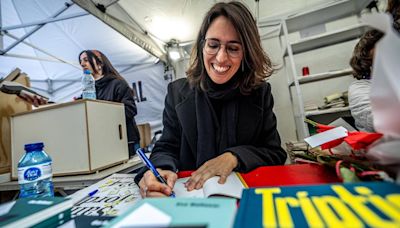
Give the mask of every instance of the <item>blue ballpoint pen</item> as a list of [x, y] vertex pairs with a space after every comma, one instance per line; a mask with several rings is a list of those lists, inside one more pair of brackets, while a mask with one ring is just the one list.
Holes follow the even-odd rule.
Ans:
[[[151, 162], [147, 157], [144, 152], [142, 148], [140, 148], [136, 150], [136, 152], [142, 161], [152, 172], [158, 180], [160, 182], [168, 186], [167, 182], [166, 181], [160, 174]], [[172, 191], [170, 195], [170, 197], [176, 198], [175, 197], [175, 193]]]
[[96, 194], [99, 190], [97, 189], [93, 191], [87, 194], [89, 195], [87, 196], [91, 197]]

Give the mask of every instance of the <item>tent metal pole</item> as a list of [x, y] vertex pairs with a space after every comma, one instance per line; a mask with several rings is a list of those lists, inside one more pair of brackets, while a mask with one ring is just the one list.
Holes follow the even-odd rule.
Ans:
[[255, 19], [258, 27], [259, 23], [259, 0], [255, 0]]
[[50, 94], [48, 95], [52, 95], [53, 94], [48, 91], [48, 90], [36, 87], [33, 86], [29, 87], [35, 90], [41, 91]]
[[5, 36], [3, 36], [1, 28], [2, 28], [2, 17], [1, 12], [2, 12], [1, 8], [2, 10], [1, 4], [1, 0], [0, 2], [0, 50], [4, 49], [3, 48], [4, 43], [3, 41], [3, 37]]
[[[76, 65], [67, 61], [57, 57], [42, 49], [36, 46], [25, 41], [20, 41], [23, 43], [43, 53], [63, 63], [64, 63], [68, 64], [76, 68], [80, 69], [82, 68], [78, 65]], [[12, 37], [10, 38], [19, 39], [13, 35], [9, 34], [10, 33], [5, 33], [5, 35]]]
[[[47, 84], [48, 89], [39, 88], [34, 86], [32, 86], [30, 87], [36, 90], [48, 93], [50, 95], [52, 95], [61, 89], [62, 89], [81, 81], [80, 79], [72, 80], [58, 80], [48, 79], [45, 79], [41, 80], [29, 80], [32, 82], [39, 82], [39, 83], [43, 82]], [[54, 88], [54, 83], [58, 83], [59, 82], [64, 82], [65, 84], [60, 86], [56, 88]]]
[[140, 32], [144, 33], [148, 33], [149, 32], [144, 29], [143, 28], [140, 24], [129, 15], [126, 10], [119, 5], [118, 4], [114, 7], [118, 7], [118, 10], [120, 10], [125, 13], [128, 18], [139, 28]]
[[89, 15], [89, 13], [85, 12], [80, 12], [82, 13], [77, 13], [66, 16], [54, 18], [50, 18], [43, 20], [33, 22], [17, 25], [15, 25], [4, 27], [1, 28], [1, 31], [5, 31], [22, 28], [28, 27], [36, 25], [42, 25], [50, 23], [64, 20], [71, 19], [83, 16]]
[[110, 3], [106, 5], [106, 8], [119, 2], [121, 0], [116, 0], [112, 2], [110, 2]]
[[51, 80], [53, 82], [79, 82], [82, 80], [78, 79], [33, 79], [29, 81], [34, 82], [48, 82], [48, 80]]
[[[52, 92], [53, 93], [54, 93], [69, 86], [74, 84], [79, 81], [81, 80], [74, 80], [76, 81], [72, 81], [61, 86], [57, 88], [54, 88]], [[56, 82], [54, 79], [53, 82]]]
[[[42, 24], [37, 26], [20, 38], [16, 39], [18, 40], [6, 48], [2, 50], [0, 50], [0, 54], [2, 55], [6, 53], [17, 45], [22, 42], [31, 35], [37, 31], [45, 25], [46, 24]], [[73, 3], [65, 3], [65, 6], [57, 12], [52, 16], [51, 17], [51, 18], [55, 18], [56, 17], [62, 13], [70, 7]]]
[[91, 1], [81, 0], [74, 0], [72, 1], [90, 13], [112, 28], [143, 49], [152, 55], [160, 59], [164, 62], [167, 62], [166, 56], [164, 50], [161, 49], [150, 36], [146, 33], [142, 33], [135, 30], [127, 24], [111, 15], [105, 13], [99, 10], [95, 4]]
[[133, 64], [130, 66], [126, 68], [119, 71], [120, 73], [121, 74], [133, 69], [138, 70], [139, 70], [150, 67], [156, 65], [153, 63], [146, 63], [144, 64]]
[[26, 55], [14, 54], [8, 53], [3, 55], [5, 56], [17, 58], [27, 59], [43, 61], [54, 62], [60, 62], [59, 60], [52, 58], [45, 58], [34, 56], [30, 56]]
[[51, 96], [54, 92], [53, 83], [51, 79], [47, 79], [48, 87], [48, 92]]

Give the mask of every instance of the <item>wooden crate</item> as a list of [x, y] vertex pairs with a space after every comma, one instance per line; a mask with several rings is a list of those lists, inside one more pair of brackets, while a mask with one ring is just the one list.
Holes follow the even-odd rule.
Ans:
[[72, 102], [54, 105], [38, 109], [30, 112], [22, 113], [12, 116], [11, 120], [12, 132], [12, 179], [17, 178], [17, 167], [19, 159], [24, 155], [24, 145], [30, 143], [43, 142], [45, 146], [44, 150], [49, 154], [53, 161], [53, 176], [59, 176], [90, 173], [127, 161], [129, 157], [128, 152], [124, 105], [120, 103], [101, 101], [80, 100]]

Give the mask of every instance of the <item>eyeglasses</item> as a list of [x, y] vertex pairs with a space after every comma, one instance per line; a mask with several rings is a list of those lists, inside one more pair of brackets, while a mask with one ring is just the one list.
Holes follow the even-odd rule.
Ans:
[[225, 50], [228, 55], [233, 58], [235, 58], [240, 57], [240, 56], [242, 53], [242, 46], [240, 43], [233, 41], [228, 42], [224, 43], [221, 42], [217, 39], [210, 38], [206, 38], [205, 40], [204, 38], [204, 49], [207, 54], [213, 55], [217, 54], [221, 47], [221, 45], [225, 45]]

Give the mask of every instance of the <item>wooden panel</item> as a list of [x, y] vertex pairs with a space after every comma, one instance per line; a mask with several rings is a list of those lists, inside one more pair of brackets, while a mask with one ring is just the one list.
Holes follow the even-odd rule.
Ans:
[[[10, 116], [14, 114], [31, 110], [32, 106], [28, 104], [21, 99], [15, 95], [7, 94], [0, 92], [0, 127], [1, 131], [0, 138], [0, 174], [6, 173], [10, 172], [11, 162], [11, 137]], [[29, 87], [30, 86], [28, 77], [24, 74], [20, 74], [20, 75], [15, 81]]]
[[127, 138], [124, 105], [117, 103], [111, 103], [107, 104], [98, 102], [87, 102], [88, 133], [90, 153], [90, 167], [91, 171], [115, 164], [128, 160], [129, 156]]
[[22, 115], [13, 116], [11, 122], [12, 126], [12, 178], [17, 178], [17, 168], [18, 160], [24, 155], [24, 145], [30, 143], [43, 142], [45, 146], [44, 150], [49, 154], [53, 162], [52, 167], [54, 175], [69, 173], [89, 172], [89, 162], [87, 138], [87, 131], [85, 113], [85, 103], [78, 102], [74, 105], [66, 105], [62, 104], [57, 108], [58, 105], [53, 105], [51, 109], [36, 110], [30, 113], [26, 113]]
[[146, 123], [137, 125], [138, 127], [138, 128], [140, 136], [140, 147], [143, 148], [149, 145], [151, 141], [151, 128], [149, 123]]

